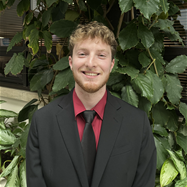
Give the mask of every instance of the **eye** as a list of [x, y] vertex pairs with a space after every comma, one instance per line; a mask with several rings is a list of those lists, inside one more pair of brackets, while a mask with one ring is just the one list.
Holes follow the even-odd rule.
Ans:
[[100, 59], [101, 58], [105, 58], [107, 56], [103, 54], [99, 54]]
[[78, 54], [79, 57], [84, 57], [86, 54], [82, 52], [81, 52], [79, 53]]

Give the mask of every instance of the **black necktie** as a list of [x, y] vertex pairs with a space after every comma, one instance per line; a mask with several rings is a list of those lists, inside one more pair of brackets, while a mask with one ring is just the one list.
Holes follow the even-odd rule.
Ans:
[[87, 174], [88, 178], [89, 184], [91, 184], [91, 182], [94, 166], [95, 162], [96, 148], [95, 137], [92, 126], [92, 122], [95, 116], [96, 112], [91, 110], [87, 110], [83, 112], [83, 116], [85, 120], [86, 124], [85, 125], [83, 136], [81, 143], [84, 157]]

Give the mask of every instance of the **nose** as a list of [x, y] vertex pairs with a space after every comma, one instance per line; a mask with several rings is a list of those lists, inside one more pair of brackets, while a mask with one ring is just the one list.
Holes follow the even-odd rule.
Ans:
[[87, 59], [85, 65], [86, 67], [91, 68], [95, 67], [96, 65], [96, 61], [94, 55], [90, 55]]

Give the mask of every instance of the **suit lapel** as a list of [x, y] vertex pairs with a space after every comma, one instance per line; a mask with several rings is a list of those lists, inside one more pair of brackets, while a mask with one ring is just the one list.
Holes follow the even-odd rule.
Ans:
[[120, 106], [114, 97], [108, 92], [107, 104], [106, 104], [104, 116], [101, 131], [100, 136], [97, 153], [95, 165], [94, 172], [92, 180], [92, 184], [91, 187], [98, 187], [102, 176], [108, 161], [114, 145], [120, 128], [120, 123], [117, 121], [120, 121], [120, 117], [122, 116], [118, 116], [118, 112], [117, 111], [120, 107]]
[[89, 186], [88, 184], [86, 172], [84, 163], [81, 145], [77, 127], [77, 124], [75, 118], [73, 106], [72, 92], [71, 92], [66, 96], [65, 96], [59, 105], [61, 108], [61, 109], [57, 115], [58, 124], [63, 138], [66, 145], [67, 151], [68, 151], [74, 165], [76, 171], [78, 175], [82, 186], [88, 187]]

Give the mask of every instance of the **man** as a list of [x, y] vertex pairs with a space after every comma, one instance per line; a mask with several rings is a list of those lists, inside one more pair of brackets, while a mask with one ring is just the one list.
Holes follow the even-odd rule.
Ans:
[[[69, 47], [70, 51], [69, 62], [75, 81], [75, 87], [68, 95], [58, 98], [46, 106], [39, 110], [34, 114], [28, 138], [26, 155], [27, 165], [27, 181], [28, 187], [153, 187], [154, 183], [156, 167], [156, 151], [152, 133], [147, 116], [144, 112], [113, 96], [109, 92], [106, 88], [106, 83], [114, 65], [114, 57], [117, 45], [113, 33], [105, 26], [96, 22], [92, 22], [86, 25], [79, 25], [70, 38]], [[92, 114], [93, 121], [88, 122], [85, 117], [87, 112]], [[88, 124], [91, 124], [88, 131]], [[93, 134], [85, 134], [89, 132]]]

